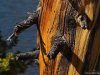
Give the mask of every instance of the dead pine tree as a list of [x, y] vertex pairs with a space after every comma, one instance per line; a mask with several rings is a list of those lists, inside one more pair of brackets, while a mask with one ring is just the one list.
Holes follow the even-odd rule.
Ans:
[[15, 29], [14, 33], [8, 40], [12, 38], [13, 39], [14, 39], [13, 36], [17, 36], [21, 32], [27, 28], [34, 24], [37, 24], [38, 34], [38, 41], [37, 41], [40, 48], [39, 58], [40, 70], [40, 75], [81, 75], [90, 74], [88, 75], [95, 74], [100, 74], [100, 24], [99, 26], [100, 22], [99, 20], [100, 18], [100, 0], [40, 0], [40, 3], [38, 8], [37, 11], [30, 16], [25, 20], [23, 22], [19, 23], [19, 25], [15, 27]]

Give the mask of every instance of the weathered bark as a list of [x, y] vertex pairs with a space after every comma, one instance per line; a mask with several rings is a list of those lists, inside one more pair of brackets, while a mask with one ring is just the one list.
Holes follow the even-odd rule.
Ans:
[[8, 36], [10, 37], [6, 40], [10, 41], [14, 41], [18, 36], [21, 32], [30, 27], [34, 24], [37, 24], [38, 25], [39, 14], [39, 10], [35, 12], [30, 14], [29, 17], [25, 20], [19, 23], [17, 23], [19, 24], [15, 26], [14, 31], [11, 36]]
[[34, 59], [38, 59], [40, 50], [36, 50], [36, 51], [25, 52], [16, 54], [14, 60], [18, 60], [16, 61], [21, 60], [25, 60]]
[[[100, 22], [99, 20], [100, 18], [99, 6], [100, 8], [100, 0], [40, 0], [43, 1], [42, 7], [40, 24], [39, 31], [40, 43], [41, 47], [41, 51], [39, 56], [40, 64], [40, 75], [83, 75], [87, 73], [88, 73], [91, 75], [92, 72], [98, 73], [99, 70], [100, 72], [100, 24], [99, 26]], [[59, 52], [56, 58], [54, 59], [48, 59], [47, 55], [51, 49], [52, 46], [54, 41], [58, 36], [64, 36], [67, 42], [67, 44], [69, 48], [64, 49], [66, 50], [60, 50], [64, 52]], [[83, 29], [78, 25], [81, 24], [76, 22], [77, 18], [81, 13], [85, 13], [87, 16], [89, 20], [89, 23], [87, 23], [88, 27], [88, 29]]]

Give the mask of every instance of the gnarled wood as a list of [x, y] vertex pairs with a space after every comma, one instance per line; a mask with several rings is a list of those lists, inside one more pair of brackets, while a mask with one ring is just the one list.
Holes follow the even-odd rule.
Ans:
[[[83, 75], [87, 73], [91, 73], [90, 74], [95, 71], [96, 74], [100, 69], [100, 31], [100, 20], [99, 22], [100, 16], [99, 8], [100, 6], [100, 0], [40, 0], [43, 1], [41, 5], [42, 7], [40, 23], [39, 29], [39, 33], [40, 45], [41, 49], [39, 57], [40, 63], [40, 75]], [[55, 59], [49, 60], [47, 56], [47, 54], [50, 50], [53, 44], [54, 39], [58, 36], [64, 36], [67, 42], [67, 44], [70, 49], [66, 49], [62, 54], [62, 52], [58, 53], [57, 57]], [[82, 29], [77, 22], [77, 16], [82, 13], [85, 13], [90, 21], [88, 24], [89, 28], [87, 29]]]

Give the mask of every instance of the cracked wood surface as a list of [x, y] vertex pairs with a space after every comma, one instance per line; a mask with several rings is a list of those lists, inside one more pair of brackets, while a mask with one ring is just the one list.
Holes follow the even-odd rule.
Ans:
[[[100, 22], [99, 20], [100, 18], [99, 6], [100, 8], [100, 0], [80, 0], [81, 3], [77, 2], [79, 1], [71, 0], [69, 1], [71, 2], [75, 1], [75, 4], [71, 6], [70, 5], [68, 0], [40, 0], [43, 1], [41, 7], [42, 5], [41, 17], [39, 29], [39, 36], [41, 48], [39, 49], [41, 49], [39, 57], [40, 65], [40, 75], [83, 75], [88, 72], [91, 72], [96, 71], [94, 72], [100, 71], [100, 24], [99, 26]], [[59, 53], [56, 58], [51, 60], [49, 59], [48, 59], [47, 55], [51, 48], [54, 40], [57, 36], [63, 36], [65, 37], [67, 42], [68, 42], [68, 46], [72, 49], [66, 49], [64, 55], [63, 53]], [[83, 14], [83, 12], [87, 15], [91, 22], [91, 23], [87, 25], [92, 26], [88, 29], [82, 29], [76, 22], [76, 18], [79, 13], [81, 13], [82, 12]], [[73, 21], [68, 24], [69, 20]], [[77, 4], [81, 4], [83, 6], [81, 6]], [[74, 7], [75, 9], [72, 8]], [[67, 21], [65, 20], [68, 19]], [[76, 4], [76, 8], [75, 6]], [[76, 12], [80, 12], [78, 13]], [[73, 26], [70, 26], [71, 25]]]

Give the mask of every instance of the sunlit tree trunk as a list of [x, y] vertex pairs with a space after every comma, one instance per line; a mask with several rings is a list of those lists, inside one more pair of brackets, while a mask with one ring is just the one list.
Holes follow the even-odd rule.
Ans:
[[[77, 0], [41, 0], [43, 2], [41, 6], [42, 6], [40, 22], [39, 30], [40, 48], [40, 53], [39, 57], [40, 65], [40, 75], [81, 75], [95, 73], [99, 73], [100, 75], [100, 24], [100, 14], [99, 10], [100, 4], [100, 0], [81, 0], [83, 1]], [[53, 44], [54, 40], [54, 39], [59, 36], [63, 36], [67, 42], [68, 48], [65, 49], [60, 51], [56, 57], [57, 58], [51, 59], [50, 60], [47, 56]], [[80, 15], [81, 13], [85, 13], [85, 16], [86, 14], [89, 20], [88, 27], [89, 28], [83, 29], [77, 22], [77, 15]], [[69, 24], [68, 26], [68, 22], [69, 22], [72, 21], [71, 25]], [[73, 1], [76, 3], [74, 4], [73, 5]], [[69, 13], [72, 13], [70, 16]], [[80, 5], [77, 4], [79, 3]], [[72, 5], [70, 5], [71, 3]], [[79, 1], [81, 2], [78, 2]]]

